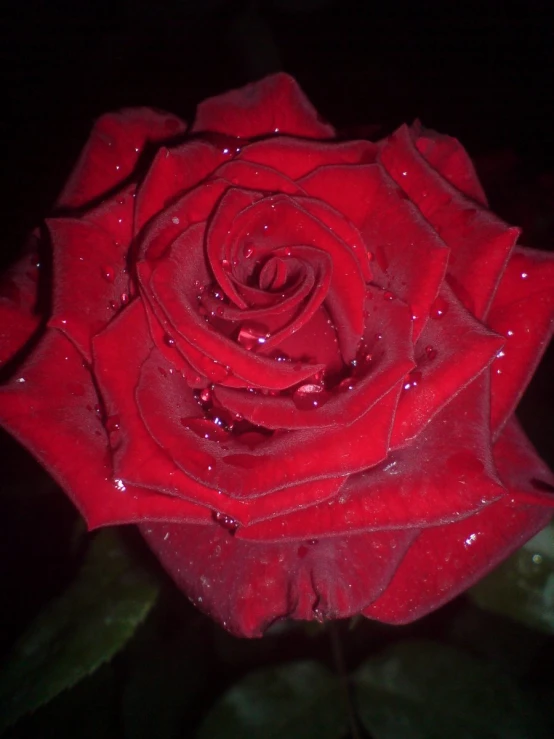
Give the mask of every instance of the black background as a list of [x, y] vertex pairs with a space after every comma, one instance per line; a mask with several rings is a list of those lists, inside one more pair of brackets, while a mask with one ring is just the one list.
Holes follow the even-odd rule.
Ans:
[[541, 171], [551, 167], [554, 159], [554, 34], [548, 1], [482, 2], [467, 0], [463, 3], [428, 1], [407, 3], [289, 0], [250, 2], [155, 0], [3, 0], [0, 45], [2, 119], [2, 259], [6, 262], [30, 227], [46, 215], [87, 136], [92, 120], [106, 111], [132, 105], [160, 107], [190, 119], [197, 101], [281, 68], [295, 75], [320, 112], [337, 126], [381, 123], [385, 131], [419, 116], [426, 125], [459, 137], [473, 155], [509, 147], [522, 155], [526, 171]]

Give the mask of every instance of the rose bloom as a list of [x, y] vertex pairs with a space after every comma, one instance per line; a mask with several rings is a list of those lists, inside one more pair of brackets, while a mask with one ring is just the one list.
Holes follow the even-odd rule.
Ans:
[[100, 118], [44, 230], [33, 235], [29, 254], [13, 267], [2, 283], [0, 353], [7, 379], [0, 390], [0, 422], [40, 461], [76, 504], [90, 527], [134, 522], [171, 576], [194, 603], [235, 635], [258, 636], [277, 618], [330, 619], [360, 614], [389, 623], [407, 623], [442, 605], [476, 581], [550, 520], [554, 479], [513, 417], [515, 408], [549, 340], [554, 308], [553, 256], [516, 245], [519, 231], [493, 216], [468, 155], [456, 140], [413, 124], [377, 142], [337, 139], [332, 127], [320, 119], [293, 79], [280, 74], [201, 103], [192, 128], [173, 116], [148, 109], [125, 110]]

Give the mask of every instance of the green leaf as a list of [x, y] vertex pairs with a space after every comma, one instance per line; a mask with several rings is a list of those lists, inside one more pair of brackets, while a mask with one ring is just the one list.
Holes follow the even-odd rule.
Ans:
[[341, 739], [348, 725], [338, 681], [324, 666], [308, 661], [287, 664], [254, 672], [233, 686], [215, 705], [200, 728], [197, 739], [279, 739]]
[[75, 581], [62, 596], [52, 602], [30, 625], [15, 645], [0, 673], [0, 704], [4, 707], [0, 719], [0, 730], [14, 723], [18, 718], [42, 705], [92, 672], [122, 648], [151, 608], [157, 596], [157, 586], [150, 575], [138, 566], [114, 530], [105, 530], [95, 535], [87, 553], [85, 561]]
[[475, 604], [486, 610], [501, 614], [531, 627], [550, 634], [554, 634], [554, 525], [547, 527], [470, 590], [468, 594]]
[[547, 739], [550, 735], [538, 710], [507, 675], [492, 664], [479, 661], [453, 648], [426, 641], [408, 641], [396, 645], [362, 665], [354, 675], [358, 712], [363, 724], [374, 739], [465, 739]]

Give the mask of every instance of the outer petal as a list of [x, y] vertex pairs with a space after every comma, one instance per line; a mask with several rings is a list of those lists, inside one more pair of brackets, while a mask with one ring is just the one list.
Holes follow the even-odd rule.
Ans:
[[493, 433], [498, 433], [513, 412], [532, 376], [551, 338], [554, 327], [554, 254], [521, 248], [514, 251], [494, 298], [487, 320], [488, 325], [494, 330], [506, 337], [506, 343], [492, 367], [492, 405], [491, 409]]
[[398, 569], [385, 594], [363, 612], [369, 617], [392, 623], [408, 623], [439, 607], [472, 585], [547, 524], [552, 514], [552, 507], [526, 504], [527, 494], [531, 495], [533, 502], [538, 502], [536, 480], [545, 478], [548, 473], [544, 463], [536, 455], [520, 431], [507, 427], [497, 445], [495, 459], [500, 477], [509, 490], [507, 495], [464, 520], [424, 531], [414, 543]]
[[158, 152], [138, 190], [135, 220], [135, 233], [139, 232], [146, 223], [155, 215], [199, 183], [214, 171], [228, 157], [209, 143], [201, 140], [194, 140], [175, 148], [162, 147]]
[[133, 172], [146, 143], [162, 141], [184, 132], [187, 124], [170, 114], [156, 112], [147, 108], [132, 108], [102, 116], [95, 124], [90, 137], [73, 172], [59, 198], [57, 205], [62, 208], [76, 208], [87, 204], [110, 191], [117, 189]]
[[238, 540], [219, 526], [210, 528], [188, 525], [145, 525], [140, 527], [144, 537], [179, 586], [197, 606], [237, 636], [250, 637], [260, 636], [272, 622], [285, 617], [308, 620], [346, 617], [355, 614], [384, 590], [401, 559], [417, 532], [396, 531], [357, 535], [311, 543], [261, 544]]
[[369, 530], [420, 528], [442, 524], [470, 515], [503, 496], [505, 492], [497, 477], [490, 447], [489, 410], [489, 379], [484, 373], [454, 399], [450, 405], [436, 416], [413, 442], [389, 455], [384, 463], [373, 469], [351, 476], [331, 505], [319, 505], [240, 530], [237, 535], [243, 538], [262, 541], [338, 536]]
[[412, 136], [416, 147], [429, 164], [454, 186], [464, 194], [486, 207], [488, 203], [474, 166], [468, 154], [458, 140], [454, 138], [424, 127], [420, 122], [416, 122], [411, 129]]
[[377, 145], [367, 141], [347, 141], [343, 142], [327, 141], [312, 141], [278, 136], [260, 140], [243, 147], [238, 155], [238, 159], [270, 167], [286, 175], [294, 181], [302, 177], [322, 166], [334, 164], [346, 164], [350, 165], [375, 163], [377, 152]]
[[209, 131], [244, 138], [248, 138], [275, 133], [319, 139], [332, 138], [335, 132], [331, 125], [321, 122], [317, 113], [294, 79], [287, 74], [278, 73], [233, 91], [205, 100], [198, 106], [193, 131]]
[[475, 202], [466, 197], [430, 166], [414, 145], [408, 129], [404, 125], [392, 136], [381, 143], [380, 160], [391, 176], [400, 186], [446, 243], [452, 252], [448, 268], [448, 279], [460, 299], [478, 319], [485, 315], [506, 262], [519, 234], [518, 229], [509, 227], [489, 211], [477, 206]]
[[0, 420], [5, 429], [24, 444], [66, 491], [92, 528], [103, 525], [137, 522], [147, 519], [200, 521], [208, 519], [208, 513], [187, 502], [124, 485], [112, 476], [107, 434], [95, 409], [99, 401], [90, 373], [83, 365], [82, 358], [72, 344], [58, 331], [49, 331], [30, 359], [23, 365], [12, 382], [0, 388]]
[[53, 313], [49, 326], [56, 327], [68, 336], [86, 359], [90, 362], [91, 338], [106, 326], [122, 302], [122, 295], [129, 295], [129, 278], [125, 268], [124, 253], [115, 244], [109, 233], [86, 221], [66, 218], [49, 220], [48, 225], [52, 237], [54, 256], [54, 280]]

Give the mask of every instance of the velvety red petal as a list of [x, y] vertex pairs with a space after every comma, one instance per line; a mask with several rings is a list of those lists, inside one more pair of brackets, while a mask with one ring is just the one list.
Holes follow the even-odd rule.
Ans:
[[30, 359], [21, 367], [12, 382], [0, 388], [0, 423], [32, 453], [65, 490], [87, 521], [90, 528], [121, 523], [136, 523], [146, 519], [199, 521], [206, 517], [202, 510], [189, 503], [125, 485], [113, 475], [108, 446], [107, 433], [95, 408], [99, 401], [91, 376], [74, 346], [59, 331], [48, 331]]
[[302, 190], [293, 180], [277, 170], [263, 164], [255, 164], [238, 158], [223, 165], [218, 169], [216, 176], [226, 179], [229, 183], [242, 188], [274, 193], [301, 194]]
[[206, 485], [243, 499], [264, 495], [283, 487], [330, 477], [340, 477], [376, 464], [384, 459], [397, 395], [396, 387], [377, 402], [349, 427], [346, 433], [344, 428], [308, 430], [275, 434], [252, 450], [237, 450], [231, 439], [228, 444], [218, 444], [200, 439], [186, 427], [190, 425], [189, 418], [203, 415], [193, 412], [192, 393], [183, 379], [175, 375], [161, 377], [153, 356], [143, 366], [136, 396], [139, 411], [145, 425], [158, 444], [166, 449], [178, 466], [193, 478]]
[[554, 254], [521, 248], [515, 250], [503, 275], [487, 317], [487, 323], [492, 329], [507, 338], [505, 344], [492, 367], [492, 404], [491, 411], [493, 432], [497, 433], [512, 414], [531, 378], [551, 338], [554, 325]]
[[528, 503], [543, 507], [554, 508], [554, 474], [538, 455], [515, 417], [513, 415], [505, 426], [494, 447], [494, 458], [499, 474], [509, 487], [510, 501], [516, 505], [522, 505]]
[[[147, 430], [140, 416], [135, 398], [135, 390], [140, 378], [140, 369], [149, 356], [151, 341], [143, 308], [137, 300], [103, 332], [94, 339], [94, 370], [108, 419], [116, 419], [116, 423], [108, 424], [115, 477], [127, 485], [137, 486], [150, 494], [157, 494], [162, 499], [169, 495], [206, 507], [199, 519], [210, 517], [214, 511], [234, 519], [239, 525], [261, 520], [292, 509], [301, 508], [336, 494], [344, 480], [330, 479], [311, 485], [295, 486], [252, 501], [240, 501], [216, 489], [203, 485], [185, 473], [175, 463], [168, 452], [156, 443]], [[156, 364], [162, 383], [177, 370], [160, 356]], [[199, 445], [200, 441], [191, 436], [189, 443]]]
[[496, 474], [490, 446], [488, 377], [483, 376], [461, 392], [448, 407], [436, 415], [434, 419], [411, 444], [390, 454], [382, 465], [350, 477], [332, 504], [323, 504], [242, 529], [236, 534], [242, 538], [265, 541], [342, 535], [359, 531], [420, 528], [451, 522], [475, 512], [506, 493]]
[[494, 456], [499, 475], [507, 490], [507, 494], [475, 514], [457, 522], [424, 530], [414, 543], [402, 562], [384, 595], [363, 612], [369, 617], [392, 623], [408, 623], [439, 607], [472, 585], [547, 524], [552, 516], [552, 508], [541, 503], [537, 481], [553, 478], [517, 426], [510, 424], [495, 447]]
[[187, 525], [145, 525], [140, 528], [144, 537], [178, 585], [198, 607], [235, 635], [245, 637], [260, 636], [271, 623], [285, 617], [307, 620], [348, 617], [357, 613], [384, 590], [415, 535], [413, 531], [379, 532], [304, 543], [262, 544], [239, 540], [218, 526], [210, 528]]
[[129, 276], [125, 268], [124, 253], [115, 245], [111, 235], [85, 220], [63, 219], [50, 219], [47, 223], [52, 238], [54, 268], [53, 310], [49, 325], [58, 329], [68, 336], [86, 359], [90, 362], [91, 338], [106, 326], [120, 306], [129, 299]]
[[[327, 252], [332, 257], [333, 271], [325, 306], [331, 315], [337, 331], [340, 346], [345, 362], [353, 359], [363, 332], [363, 303], [365, 292], [365, 284], [359, 259], [354, 249], [344, 242], [319, 219], [315, 218], [303, 208], [303, 200], [281, 195], [253, 201], [253, 196], [233, 190], [223, 197], [208, 233], [207, 251], [211, 265], [217, 280], [227, 294], [231, 292], [228, 273], [222, 259], [229, 261], [232, 251], [232, 245], [245, 236], [264, 251], [279, 247], [309, 245]], [[243, 201], [252, 198], [250, 203]]]
[[163, 147], [159, 150], [138, 190], [136, 200], [135, 233], [139, 232], [152, 217], [166, 208], [180, 196], [194, 187], [211, 174], [223, 162], [228, 158], [218, 149], [207, 142], [200, 140], [194, 140], [175, 148]]
[[381, 162], [392, 177], [418, 208], [452, 251], [448, 266], [448, 280], [460, 299], [477, 318], [482, 318], [486, 313], [507, 260], [519, 234], [519, 230], [508, 226], [490, 212], [462, 194], [434, 169], [429, 164], [416, 148], [407, 127], [403, 126], [392, 136], [382, 142], [379, 157]]
[[121, 189], [117, 194], [103, 201], [97, 206], [84, 212], [80, 220], [94, 225], [111, 236], [116, 247], [122, 247], [122, 251], [119, 257], [120, 261], [124, 260], [133, 236], [133, 223], [135, 204], [135, 185], [130, 185]]
[[414, 340], [418, 337], [426, 323], [429, 309], [438, 292], [446, 271], [449, 253], [443, 242], [414, 205], [407, 201], [403, 192], [379, 165], [371, 165], [360, 167], [338, 165], [321, 168], [299, 181], [306, 192], [324, 200], [352, 220], [361, 233], [365, 247], [376, 257], [375, 261], [381, 272], [376, 274], [376, 283], [393, 293], [413, 308], [414, 316]]
[[[372, 361], [365, 373], [352, 379], [352, 384], [343, 389], [330, 390], [330, 399], [319, 408], [306, 410], [297, 408], [291, 396], [266, 396], [223, 387], [216, 387], [215, 394], [220, 404], [234, 413], [238, 413], [251, 423], [273, 429], [285, 428], [289, 430], [314, 427], [337, 426], [346, 426], [360, 416], [392, 387], [396, 385], [414, 366], [412, 355], [411, 320], [407, 309], [398, 300], [385, 306], [382, 311], [371, 310], [366, 321], [364, 346]], [[325, 335], [318, 324], [313, 333], [309, 333], [311, 324], [307, 324], [305, 332], [300, 332], [300, 345], [306, 350], [313, 351], [315, 361], [326, 366], [326, 373], [333, 370], [333, 359], [320, 355], [321, 345], [326, 343], [321, 337]], [[370, 287], [368, 293], [378, 295], [369, 305], [379, 300], [384, 302], [380, 291]], [[384, 341], [376, 338], [377, 334], [386, 337]]]
[[80, 207], [121, 186], [134, 170], [146, 144], [171, 138], [185, 131], [186, 125], [183, 121], [169, 114], [156, 112], [147, 108], [132, 108], [105, 115], [97, 120], [86, 145], [57, 203], [58, 207]]
[[455, 187], [465, 195], [473, 199], [483, 206], [488, 207], [487, 199], [477, 175], [474, 165], [466, 151], [457, 139], [427, 128], [416, 122], [411, 128], [411, 133], [416, 147], [429, 164], [435, 169]]
[[335, 132], [332, 126], [321, 121], [316, 111], [295, 80], [287, 74], [278, 73], [246, 86], [206, 100], [198, 105], [193, 131], [198, 132], [210, 131], [246, 139], [269, 134], [282, 134], [321, 139], [332, 138]]
[[375, 162], [377, 151], [377, 146], [369, 141], [356, 141], [336, 142], [312, 141], [278, 136], [252, 143], [244, 146], [238, 155], [237, 159], [268, 166], [284, 174], [292, 180], [297, 180], [321, 166], [333, 164], [366, 164]]
[[514, 508], [503, 498], [466, 519], [443, 526], [427, 529], [415, 540], [391, 581], [385, 593], [373, 604], [363, 611], [367, 617], [394, 624], [409, 623], [436, 609], [470, 587], [548, 523], [551, 513], [537, 507], [525, 506]]
[[504, 339], [487, 329], [462, 306], [448, 286], [444, 284], [438, 297], [433, 317], [429, 320], [416, 346], [417, 370], [416, 382], [412, 382], [410, 376], [407, 377], [406, 388], [399, 401], [391, 442], [392, 449], [400, 446], [420, 432], [423, 428], [444, 405], [448, 403], [468, 384], [490, 365], [504, 344]]
[[[172, 336], [192, 365], [202, 374], [219, 383], [228, 384], [233, 377], [239, 378], [242, 386], [264, 387], [268, 389], [285, 389], [307, 378], [317, 371], [317, 367], [304, 364], [280, 363], [266, 357], [247, 351], [239, 344], [223, 334], [209, 328], [198, 310], [197, 294], [199, 290], [194, 284], [205, 269], [205, 260], [202, 251], [196, 248], [201, 237], [201, 225], [189, 229], [172, 244], [170, 255], [156, 264], [148, 288], [155, 298], [156, 303], [168, 318], [172, 328]], [[188, 269], [183, 270], [184, 263]]]

